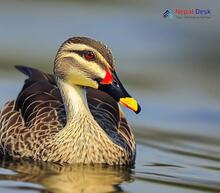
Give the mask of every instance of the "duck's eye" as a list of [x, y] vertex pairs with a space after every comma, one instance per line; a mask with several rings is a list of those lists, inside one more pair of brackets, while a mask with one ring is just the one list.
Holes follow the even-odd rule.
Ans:
[[95, 59], [95, 55], [94, 54], [92, 51], [87, 51], [83, 53], [84, 58], [89, 61], [90, 61]]

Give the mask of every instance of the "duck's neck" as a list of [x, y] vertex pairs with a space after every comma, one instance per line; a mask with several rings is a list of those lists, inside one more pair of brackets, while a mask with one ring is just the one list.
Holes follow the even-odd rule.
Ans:
[[57, 82], [60, 89], [63, 100], [65, 107], [67, 119], [67, 124], [72, 123], [72, 122], [78, 120], [76, 119], [81, 119], [86, 116], [92, 117], [92, 116], [88, 107], [86, 96], [86, 91], [84, 87], [76, 85], [70, 85], [61, 80], [58, 80]]

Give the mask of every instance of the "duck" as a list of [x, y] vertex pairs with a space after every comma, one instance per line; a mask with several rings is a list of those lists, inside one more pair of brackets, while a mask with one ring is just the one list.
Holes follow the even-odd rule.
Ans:
[[15, 100], [8, 101], [4, 106], [0, 113], [0, 151], [2, 156], [9, 157], [15, 159], [29, 159], [37, 161], [52, 162], [63, 164], [96, 164], [119, 165], [132, 165], [135, 163], [136, 151], [136, 145], [134, 135], [128, 123], [120, 104], [126, 107], [137, 113], [142, 109], [135, 99], [130, 96], [116, 74], [114, 61], [111, 50], [104, 43], [88, 37], [71, 37], [61, 44], [55, 57], [53, 70], [52, 74], [43, 72], [37, 69], [25, 66], [15, 66], [17, 69], [28, 77], [25, 81], [23, 87]]

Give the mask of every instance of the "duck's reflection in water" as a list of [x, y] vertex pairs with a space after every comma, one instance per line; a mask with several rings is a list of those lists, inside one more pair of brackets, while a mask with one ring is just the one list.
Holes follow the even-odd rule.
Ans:
[[60, 165], [52, 163], [38, 162], [33, 162], [25, 160], [18, 160], [14, 161], [8, 160], [6, 161], [1, 161], [1, 167], [7, 169], [14, 170], [17, 174], [11, 175], [0, 175], [0, 180], [9, 180], [27, 182], [32, 182], [43, 186], [46, 191], [57, 193], [70, 193], [81, 192], [85, 193], [90, 192], [98, 193], [111, 192], [125, 192], [120, 186], [121, 183], [126, 182], [133, 181], [131, 174], [131, 170], [126, 168], [118, 167], [112, 167], [100, 165]]

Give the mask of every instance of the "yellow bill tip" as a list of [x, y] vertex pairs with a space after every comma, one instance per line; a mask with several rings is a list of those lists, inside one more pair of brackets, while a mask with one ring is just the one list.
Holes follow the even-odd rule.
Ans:
[[135, 99], [130, 97], [124, 97], [126, 98], [121, 98], [119, 102], [126, 107], [136, 112], [137, 113], [141, 112], [140, 111], [140, 107]]

